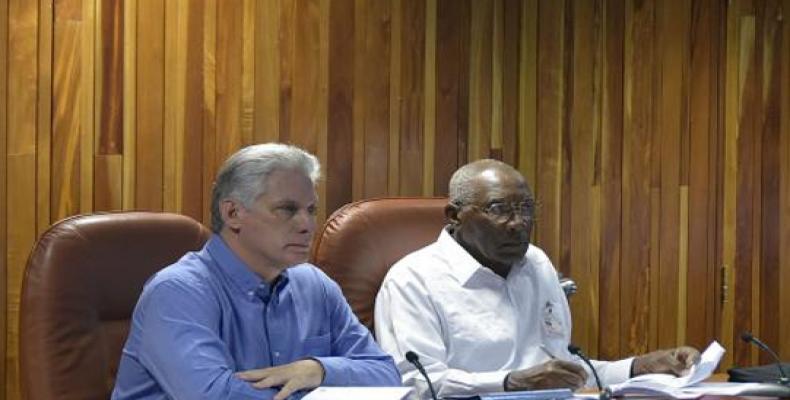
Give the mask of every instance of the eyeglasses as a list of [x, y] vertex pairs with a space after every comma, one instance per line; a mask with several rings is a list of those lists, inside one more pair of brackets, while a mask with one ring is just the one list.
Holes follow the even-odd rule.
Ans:
[[535, 222], [535, 205], [534, 201], [522, 201], [524, 202], [513, 203], [497, 202], [491, 203], [485, 206], [479, 206], [471, 204], [469, 206], [479, 209], [489, 216], [498, 223], [503, 223], [508, 221], [513, 215], [518, 214], [526, 222]]

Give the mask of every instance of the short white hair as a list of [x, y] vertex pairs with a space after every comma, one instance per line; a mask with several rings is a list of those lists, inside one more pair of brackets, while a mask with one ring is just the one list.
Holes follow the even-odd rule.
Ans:
[[310, 178], [314, 185], [319, 181], [321, 173], [319, 161], [314, 155], [296, 146], [278, 143], [267, 143], [248, 146], [238, 151], [227, 159], [219, 171], [212, 191], [211, 214], [211, 227], [213, 232], [219, 233], [224, 225], [219, 206], [222, 201], [230, 198], [239, 201], [246, 207], [250, 207], [266, 191], [268, 176], [273, 172], [279, 170], [297, 170]]
[[449, 183], [449, 202], [456, 205], [469, 204], [472, 202], [475, 195], [475, 189], [472, 183], [473, 179], [479, 175], [484, 171], [491, 168], [499, 169], [517, 176], [523, 180], [523, 177], [520, 172], [508, 164], [498, 160], [492, 159], [481, 159], [467, 164], [461, 167], [453, 173]]

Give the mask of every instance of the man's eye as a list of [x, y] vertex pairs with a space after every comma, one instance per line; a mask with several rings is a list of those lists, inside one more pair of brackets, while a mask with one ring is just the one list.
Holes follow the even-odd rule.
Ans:
[[294, 216], [298, 211], [298, 207], [291, 205], [285, 205], [276, 208], [276, 212], [281, 215], [285, 216], [289, 218]]
[[499, 203], [494, 203], [496, 204], [491, 204], [488, 208], [489, 213], [490, 213], [494, 215], [504, 215], [509, 213], [509, 206]]
[[315, 216], [317, 213], [317, 207], [315, 206], [309, 206], [307, 209], [308, 213], [312, 216]]

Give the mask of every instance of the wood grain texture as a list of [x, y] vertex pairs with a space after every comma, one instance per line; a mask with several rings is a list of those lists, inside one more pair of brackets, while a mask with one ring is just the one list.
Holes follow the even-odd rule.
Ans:
[[[790, 318], [783, 317], [790, 313], [790, 269], [787, 262], [790, 258], [790, 118], [785, 117], [790, 114], [790, 90], [783, 90], [781, 96], [780, 116], [784, 116], [780, 122], [780, 188], [780, 201], [782, 205], [780, 212], [780, 259], [783, 260], [779, 278], [780, 285], [779, 304], [779, 326], [778, 333], [781, 338], [790, 337]], [[781, 56], [781, 68], [779, 80], [780, 87], [786, 88], [790, 87], [790, 25], [786, 22], [782, 25]], [[782, 359], [790, 358], [790, 344], [785, 339], [779, 342], [778, 351]], [[782, 0], [780, 14], [785, 22], [790, 18], [790, 0]]]
[[551, 260], [559, 260], [560, 252], [560, 179], [563, 166], [561, 162], [561, 144], [564, 114], [562, 110], [564, 91], [564, 66], [563, 62], [564, 42], [564, 2], [542, 2], [538, 8], [538, 18], [541, 22], [538, 27], [538, 43], [544, 44], [538, 52], [537, 96], [540, 100], [537, 106], [537, 130], [540, 134], [537, 139], [536, 162], [539, 166], [534, 187], [536, 200], [541, 204], [539, 217], [541, 221], [536, 227], [535, 238]]
[[393, 58], [400, 59], [400, 96], [398, 105], [400, 118], [397, 151], [399, 155], [399, 161], [397, 193], [408, 196], [414, 195], [418, 196], [422, 194], [423, 181], [423, 151], [425, 144], [424, 122], [425, 114], [424, 95], [425, 83], [425, 25], [426, 13], [425, 0], [402, 0], [401, 17], [402, 24], [400, 54], [393, 54]]
[[164, 61], [165, 56], [164, 25], [164, 3], [157, 0], [138, 0], [137, 17], [137, 67], [135, 108], [137, 120], [136, 126], [135, 151], [136, 156], [135, 171], [135, 208], [147, 210], [163, 210], [163, 167], [164, 147], [163, 143], [164, 115]]
[[122, 124], [123, 134], [123, 162], [122, 209], [132, 209], [136, 203], [136, 162], [137, 96], [137, 30], [138, 0], [125, 0], [123, 4], [123, 22], [124, 26], [123, 33], [123, 57], [124, 61], [122, 74], [123, 90], [123, 120]]
[[326, 179], [319, 184], [319, 221], [351, 200], [384, 195], [445, 195], [451, 174], [468, 161], [484, 157], [500, 158], [519, 168], [533, 188], [540, 205], [533, 243], [544, 249], [557, 268], [579, 282], [580, 291], [571, 301], [575, 327], [573, 339], [596, 358], [611, 359], [678, 344], [705, 345], [715, 337], [729, 349], [722, 367], [768, 361], [736, 339], [742, 330], [751, 330], [789, 357], [790, 345], [781, 340], [790, 334], [790, 177], [790, 0], [620, 0], [614, 1], [474, 0], [189, 0], [166, 2], [151, 0], [0, 0], [0, 209], [0, 319], [5, 335], [0, 342], [0, 400], [18, 398], [16, 332], [20, 280], [33, 239], [53, 221], [77, 213], [113, 209], [168, 209], [209, 222], [210, 191], [217, 170], [227, 155], [248, 144], [272, 141], [294, 142], [320, 156]]
[[8, 2], [7, 53], [5, 72], [7, 78], [6, 95], [9, 102], [3, 105], [6, 109], [6, 150], [4, 170], [7, 175], [6, 184], [9, 189], [6, 193], [6, 253], [2, 255], [6, 260], [5, 278], [7, 298], [3, 315], [6, 320], [4, 356], [6, 386], [2, 390], [8, 399], [19, 399], [18, 374], [18, 340], [19, 298], [22, 278], [27, 254], [36, 237], [36, 157], [37, 119], [36, 113], [38, 86], [37, 66], [38, 24], [38, 4], [33, 2], [13, 0]]
[[[0, 387], [8, 387], [6, 362], [8, 331], [7, 311], [8, 297], [8, 272], [7, 253], [8, 249], [7, 240], [7, 183], [8, 179], [7, 172], [2, 172], [0, 176], [0, 331], [2, 335], [0, 339], [0, 361], [0, 383]], [[8, 113], [8, 85], [7, 62], [0, 62], [0, 166], [7, 169], [7, 152], [8, 132], [7, 127]], [[8, 60], [8, 26], [9, 18], [7, 1], [0, 1], [0, 60]], [[0, 400], [6, 400], [6, 390], [0, 390]]]
[[[622, 33], [625, 26], [625, 5], [621, 2], [607, 2], [604, 9], [603, 58], [601, 122], [600, 191], [602, 208], [601, 215], [601, 230], [600, 265], [598, 281], [600, 285], [599, 308], [599, 328], [601, 332], [620, 332], [620, 296], [622, 283], [620, 278], [622, 254], [621, 237], [623, 168], [622, 161], [623, 152], [624, 108], [623, 84], [624, 74], [624, 51], [625, 39]], [[601, 336], [598, 344], [600, 358], [614, 359], [620, 352], [621, 335], [610, 334]]]
[[493, 34], [494, 2], [480, 1], [471, 1], [469, 69], [469, 126], [467, 154], [470, 160], [490, 157], [492, 109], [492, 58], [493, 44], [491, 39]]
[[625, 32], [624, 110], [624, 130], [630, 133], [623, 138], [622, 241], [622, 266], [620, 279], [630, 285], [621, 285], [621, 296], [620, 300], [621, 316], [620, 334], [621, 338], [620, 352], [642, 353], [648, 350], [649, 301], [651, 283], [650, 252], [659, 250], [651, 247], [652, 224], [647, 224], [643, 221], [653, 221], [651, 211], [651, 157], [654, 119], [652, 103], [637, 100], [654, 98], [654, 70], [655, 64], [653, 55], [655, 2], [631, 2], [626, 3]]
[[36, 203], [37, 209], [36, 230], [38, 235], [44, 232], [49, 226], [51, 222], [49, 201], [51, 194], [51, 155], [50, 150], [52, 146], [52, 106], [51, 101], [52, 97], [53, 65], [53, 38], [51, 34], [53, 28], [54, 14], [52, 1], [40, 0], [38, 12], [38, 32], [39, 38], [37, 59], [38, 79], [37, 127], [36, 150]]
[[[761, 96], [764, 102], [762, 113], [762, 127], [757, 140], [761, 142], [760, 158], [761, 156], [760, 170], [761, 202], [759, 206], [762, 218], [758, 222], [761, 227], [760, 238], [760, 270], [758, 278], [760, 285], [758, 311], [759, 323], [758, 330], [761, 339], [773, 348], [778, 347], [783, 338], [779, 334], [779, 313], [780, 241], [780, 197], [780, 162], [781, 94], [780, 87], [781, 78], [782, 22], [780, 16], [779, 1], [768, 1], [763, 4], [763, 20], [761, 32], [763, 47]], [[773, 362], [769, 354], [761, 351], [759, 358], [761, 365]]]
[[325, 177], [327, 191], [325, 203], [328, 210], [335, 210], [352, 200], [353, 163], [349, 162], [353, 153], [353, 134], [355, 130], [353, 125], [355, 61], [354, 47], [347, 44], [355, 42], [355, 18], [348, 17], [354, 15], [354, 0], [340, 0], [331, 2], [329, 17], [328, 103], [327, 156], [324, 162], [326, 168]]
[[434, 194], [447, 194], [447, 184], [454, 170], [466, 160], [466, 145], [468, 126], [468, 94], [467, 85], [469, 70], [468, 56], [469, 52], [469, 32], [467, 28], [469, 22], [470, 4], [469, 0], [437, 0], [437, 32], [436, 59], [437, 81], [435, 150], [433, 155], [434, 165]]

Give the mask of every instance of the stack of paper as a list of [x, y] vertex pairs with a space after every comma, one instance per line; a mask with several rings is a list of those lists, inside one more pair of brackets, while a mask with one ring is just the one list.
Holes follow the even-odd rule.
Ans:
[[404, 387], [318, 387], [303, 397], [302, 400], [369, 400], [373, 399], [380, 400], [403, 400], [409, 393], [412, 388]]
[[725, 351], [718, 342], [714, 341], [702, 354], [699, 363], [695, 365], [687, 375], [680, 377], [664, 374], [648, 374], [632, 378], [622, 384], [612, 385], [608, 389], [613, 396], [634, 395], [641, 395], [670, 397], [680, 399], [692, 399], [707, 395], [732, 396], [761, 396], [784, 397], [790, 395], [790, 388], [776, 384], [744, 383], [720, 382], [708, 383], [704, 382], [715, 370]]

